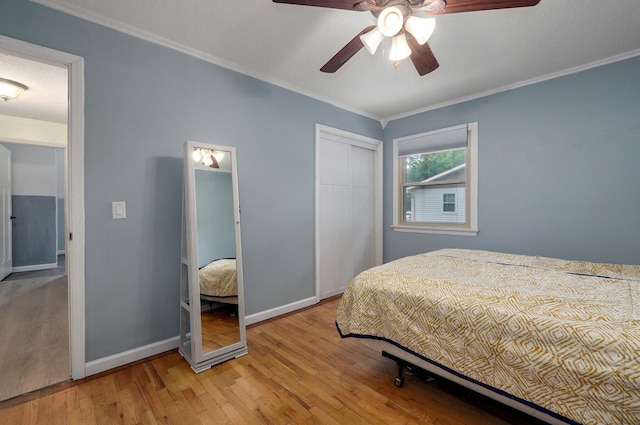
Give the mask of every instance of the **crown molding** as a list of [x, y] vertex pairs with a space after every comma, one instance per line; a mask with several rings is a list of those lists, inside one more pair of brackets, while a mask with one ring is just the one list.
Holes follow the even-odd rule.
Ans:
[[523, 87], [585, 71], [640, 56], [640, 49], [596, 61], [583, 65], [567, 69], [542, 76], [493, 89], [468, 96], [441, 103], [383, 119], [382, 122], [387, 122], [446, 107], [470, 101]]

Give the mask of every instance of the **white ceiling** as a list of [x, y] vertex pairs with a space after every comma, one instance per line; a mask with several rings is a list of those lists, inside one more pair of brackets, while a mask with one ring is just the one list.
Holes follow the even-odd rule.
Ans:
[[269, 0], [191, 0], [187, 2], [174, 0], [31, 0], [139, 37], [169, 46], [229, 68], [382, 121], [511, 88], [603, 63], [640, 54], [640, 0], [543, 0], [535, 7], [452, 14], [438, 16], [436, 30], [429, 43], [440, 64], [439, 69], [422, 77], [418, 76], [410, 60], [403, 60], [396, 69], [380, 50], [372, 57], [364, 48], [334, 74], [321, 73], [319, 68], [366, 26], [376, 22], [370, 13], [273, 3]]
[[0, 77], [21, 83], [29, 87], [26, 91], [14, 99], [7, 101], [0, 100], [0, 115], [34, 119], [44, 121], [67, 124], [68, 98], [68, 73], [67, 69], [33, 61], [0, 52]]

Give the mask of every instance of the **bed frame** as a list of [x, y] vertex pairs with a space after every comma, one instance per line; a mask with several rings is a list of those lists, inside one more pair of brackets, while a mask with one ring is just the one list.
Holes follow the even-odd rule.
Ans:
[[211, 303], [216, 302], [214, 303], [231, 304], [238, 304], [238, 297], [236, 296], [229, 296], [225, 297], [213, 296], [202, 294], [200, 296], [201, 300]]
[[496, 401], [552, 425], [580, 425], [580, 424], [548, 410], [479, 382], [466, 377], [450, 369], [405, 350], [394, 344], [385, 340], [364, 338], [360, 337], [359, 341], [366, 346], [397, 362], [399, 370], [398, 375], [393, 382], [396, 387], [402, 387], [404, 383], [404, 368], [419, 368], [431, 375], [445, 379], [468, 389], [476, 393]]

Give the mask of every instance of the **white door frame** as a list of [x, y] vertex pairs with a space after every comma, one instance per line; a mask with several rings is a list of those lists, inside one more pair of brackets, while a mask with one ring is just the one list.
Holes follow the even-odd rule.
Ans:
[[320, 169], [319, 165], [320, 157], [320, 133], [335, 135], [347, 140], [351, 145], [365, 148], [373, 150], [374, 154], [374, 194], [375, 198], [374, 205], [375, 259], [376, 265], [382, 264], [383, 254], [382, 242], [383, 224], [382, 220], [383, 210], [383, 142], [376, 139], [339, 129], [334, 128], [320, 124], [316, 124], [315, 129], [315, 291], [316, 303], [320, 301], [320, 270], [319, 266], [320, 262], [320, 207]]
[[65, 206], [67, 220], [66, 227], [69, 233], [66, 237], [69, 287], [70, 363], [72, 379], [81, 379], [86, 376], [85, 365], [85, 251], [84, 178], [84, 61], [82, 57], [77, 56], [0, 35], [0, 52], [27, 59], [67, 68], [69, 77], [69, 105], [68, 128], [67, 171]]

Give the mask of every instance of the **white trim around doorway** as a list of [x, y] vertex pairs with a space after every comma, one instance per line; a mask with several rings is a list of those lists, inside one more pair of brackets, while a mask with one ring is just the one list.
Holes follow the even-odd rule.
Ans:
[[84, 59], [78, 56], [0, 35], [0, 52], [36, 61], [67, 68], [69, 77], [69, 108], [67, 162], [67, 180], [65, 201], [67, 214], [67, 257], [69, 286], [70, 332], [70, 362], [72, 379], [83, 379], [86, 375], [85, 352], [85, 227], [84, 202]]

